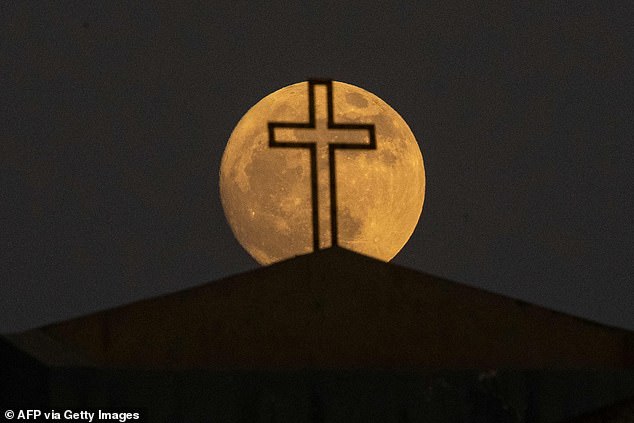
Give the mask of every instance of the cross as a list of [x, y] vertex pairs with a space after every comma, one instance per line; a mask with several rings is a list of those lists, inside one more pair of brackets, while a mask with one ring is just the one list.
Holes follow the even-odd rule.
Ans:
[[[333, 88], [333, 80], [308, 80], [308, 122], [268, 122], [269, 148], [298, 148], [309, 149], [310, 155], [312, 209], [313, 243], [313, 251], [338, 245], [338, 236], [336, 194], [336, 149], [349, 149], [372, 150], [376, 148], [375, 126], [371, 124], [334, 123]], [[330, 224], [330, 233], [320, 237], [320, 225], [326, 227]]]

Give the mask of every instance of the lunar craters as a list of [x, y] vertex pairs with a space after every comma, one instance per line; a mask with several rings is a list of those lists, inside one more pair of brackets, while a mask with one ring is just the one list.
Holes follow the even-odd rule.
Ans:
[[[259, 263], [267, 264], [312, 251], [312, 220], [310, 156], [308, 150], [287, 148], [273, 149], [268, 146], [268, 121], [308, 122], [307, 93], [308, 84], [304, 82], [283, 88], [264, 98], [249, 110], [239, 122], [231, 135], [222, 159], [220, 174], [220, 191], [223, 208], [233, 232], [240, 243]], [[339, 244], [343, 247], [384, 260], [390, 260], [405, 244], [414, 230], [422, 209], [425, 189], [425, 176], [422, 158], [417, 142], [406, 123], [390, 106], [369, 92], [348, 84], [333, 82], [334, 118], [336, 123], [367, 123], [376, 125], [377, 150], [338, 150], [336, 158]]]

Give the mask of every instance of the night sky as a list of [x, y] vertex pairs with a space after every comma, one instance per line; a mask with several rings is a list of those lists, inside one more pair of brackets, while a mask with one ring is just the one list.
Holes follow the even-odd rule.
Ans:
[[630, 2], [571, 3], [567, 6], [509, 2], [501, 7], [490, 2], [379, 2], [361, 7], [346, 2], [264, 5], [253, 2], [108, 2], [13, 2], [0, 3], [0, 333], [25, 329], [197, 285], [258, 267], [232, 236], [219, 201], [218, 174], [223, 148], [236, 122], [259, 99], [281, 87], [313, 77], [331, 78], [357, 85], [381, 97], [404, 117], [419, 141], [426, 168], [427, 188], [422, 218], [412, 238], [394, 261], [401, 265], [611, 325], [634, 329], [634, 199], [634, 143], [632, 139], [633, 69], [632, 6]]

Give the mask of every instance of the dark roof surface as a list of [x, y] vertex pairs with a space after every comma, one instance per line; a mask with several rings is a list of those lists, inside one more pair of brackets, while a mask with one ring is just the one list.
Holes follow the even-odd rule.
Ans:
[[173, 369], [201, 368], [222, 369], [293, 368], [541, 368], [633, 367], [633, 332], [605, 326], [383, 262], [342, 249], [335, 248], [299, 257], [167, 296], [146, 300], [46, 327], [44, 331], [53, 338], [72, 344], [98, 363], [115, 366]]

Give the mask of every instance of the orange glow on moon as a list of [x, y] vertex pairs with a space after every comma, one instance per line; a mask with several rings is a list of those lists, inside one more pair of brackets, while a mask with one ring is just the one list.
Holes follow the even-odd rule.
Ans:
[[[267, 123], [271, 121], [308, 122], [308, 83], [302, 82], [285, 87], [267, 96], [251, 108], [238, 123], [231, 135], [222, 158], [220, 173], [220, 194], [226, 217], [239, 243], [261, 264], [268, 264], [313, 251], [310, 156], [308, 150], [269, 148]], [[425, 189], [425, 174], [422, 155], [415, 138], [405, 121], [389, 105], [373, 94], [358, 87], [340, 82], [333, 82], [334, 119], [335, 123], [375, 124], [377, 150], [336, 150], [338, 229], [339, 246], [386, 261], [392, 259], [405, 244], [415, 229], [422, 211]], [[320, 223], [320, 238], [327, 239], [331, 228]], [[319, 165], [319, 179], [325, 173]], [[321, 115], [316, 114], [318, 126]], [[323, 105], [316, 103], [317, 111]]]

